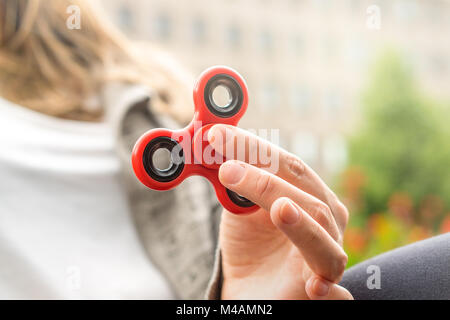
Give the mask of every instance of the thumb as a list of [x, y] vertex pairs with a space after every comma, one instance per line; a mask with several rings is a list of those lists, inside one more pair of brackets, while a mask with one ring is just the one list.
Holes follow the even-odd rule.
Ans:
[[315, 300], [353, 300], [353, 297], [349, 291], [341, 286], [317, 276], [313, 276], [309, 278], [305, 285], [305, 289], [307, 294], [310, 299]]

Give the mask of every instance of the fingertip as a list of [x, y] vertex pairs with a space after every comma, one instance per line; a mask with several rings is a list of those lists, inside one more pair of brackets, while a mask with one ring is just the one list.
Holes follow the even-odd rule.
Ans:
[[306, 281], [305, 286], [305, 290], [307, 294], [310, 299], [314, 299], [314, 295], [312, 287], [312, 285], [314, 277], [311, 277]]
[[276, 225], [280, 225], [279, 220], [280, 220], [279, 216], [281, 209], [286, 202], [290, 200], [286, 197], [280, 197], [273, 202], [270, 208], [270, 214], [272, 222]]
[[300, 212], [297, 206], [293, 202], [293, 201], [286, 197], [281, 197], [275, 201], [272, 205], [271, 210], [271, 216], [274, 223], [280, 227], [290, 225], [297, 223], [300, 217]]
[[280, 197], [273, 202], [271, 207], [270, 212], [277, 213], [280, 211], [281, 207], [285, 202], [289, 201], [290, 200], [286, 197]]
[[310, 299], [314, 299], [314, 300], [326, 298], [329, 294], [332, 283], [326, 280], [316, 276], [314, 276], [309, 279], [308, 280], [305, 285], [305, 289]]
[[209, 143], [212, 144], [213, 144], [215, 140], [217, 135], [220, 134], [221, 130], [220, 128], [220, 124], [214, 124], [208, 131], [207, 138]]
[[230, 134], [231, 131], [227, 131], [229, 130], [233, 130], [233, 127], [228, 125], [222, 124], [215, 124], [208, 129], [207, 138], [209, 143], [212, 144], [215, 142], [218, 143], [225, 143], [227, 139], [226, 138], [231, 135]]
[[246, 170], [245, 164], [237, 160], [229, 160], [222, 164], [219, 169], [219, 179], [222, 184], [228, 186], [237, 184], [241, 181], [245, 174]]

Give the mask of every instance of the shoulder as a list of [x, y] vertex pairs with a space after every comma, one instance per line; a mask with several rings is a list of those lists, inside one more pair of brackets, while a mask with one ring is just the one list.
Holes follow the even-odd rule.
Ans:
[[108, 117], [113, 124], [116, 135], [117, 151], [120, 157], [124, 187], [129, 199], [129, 206], [139, 235], [148, 254], [152, 260], [160, 269], [175, 290], [178, 296], [184, 298], [202, 298], [212, 271], [213, 263], [213, 254], [216, 243], [217, 228], [218, 206], [211, 188], [204, 179], [197, 177], [189, 178], [174, 189], [163, 192], [154, 191], [146, 187], [138, 181], [133, 172], [131, 164], [131, 152], [136, 141], [144, 132], [157, 127], [176, 128], [180, 126], [174, 119], [167, 115], [156, 112], [152, 107], [152, 91], [145, 92], [140, 89], [125, 88], [121, 93], [117, 88], [110, 97], [110, 109]]
[[177, 128], [180, 126], [178, 122], [168, 115], [157, 111], [153, 107], [155, 94], [154, 91], [143, 85], [111, 83], [104, 87], [101, 93], [101, 98], [106, 110], [106, 120], [112, 125], [117, 141], [117, 146], [119, 153], [123, 153], [130, 154], [136, 140], [145, 132], [153, 128], [160, 127]]

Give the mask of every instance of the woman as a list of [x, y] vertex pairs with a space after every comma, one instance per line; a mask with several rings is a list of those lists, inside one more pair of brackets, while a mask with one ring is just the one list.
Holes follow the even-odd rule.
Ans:
[[[279, 170], [273, 174], [239, 160], [230, 160], [220, 167], [220, 180], [226, 187], [246, 197], [261, 207], [255, 214], [236, 216], [219, 208], [210, 189], [201, 178], [190, 179], [174, 190], [162, 193], [149, 190], [138, 182], [131, 171], [130, 151], [138, 136], [152, 127], [184, 124], [192, 83], [179, 75], [154, 48], [138, 46], [128, 41], [85, 1], [1, 0], [0, 5], [0, 128], [3, 148], [0, 154], [0, 201], [2, 209], [0, 215], [0, 298], [202, 298], [209, 280], [208, 298], [351, 299], [351, 294], [339, 285], [347, 260], [342, 247], [342, 237], [348, 218], [347, 210], [320, 178], [300, 160], [280, 149]], [[74, 4], [81, 9], [81, 30], [66, 28], [67, 7]], [[214, 126], [209, 138], [214, 147], [221, 148], [216, 137], [224, 133], [225, 126]], [[221, 220], [215, 271], [213, 265], [219, 216]], [[233, 129], [234, 136], [258, 139], [239, 129]]]

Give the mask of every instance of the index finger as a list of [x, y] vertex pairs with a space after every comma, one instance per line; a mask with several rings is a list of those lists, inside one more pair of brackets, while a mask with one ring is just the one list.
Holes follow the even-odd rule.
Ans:
[[340, 241], [341, 236], [336, 221], [327, 205], [320, 200], [287, 182], [279, 177], [254, 166], [248, 164], [237, 160], [230, 160], [223, 164], [219, 170], [219, 177], [220, 181], [224, 186], [251, 201], [267, 211], [270, 212], [274, 202], [281, 197], [287, 197], [300, 204], [301, 203], [306, 212], [330, 234], [335, 239]]
[[326, 203], [331, 209], [338, 225], [343, 229], [347, 222], [348, 214], [346, 209], [339, 201], [335, 194], [311, 168], [300, 159], [294, 155], [275, 145], [249, 132], [237, 127], [226, 125], [219, 124], [212, 126], [208, 133], [208, 138], [209, 142], [215, 150], [229, 160], [239, 160], [267, 170], [293, 185], [308, 193]]

